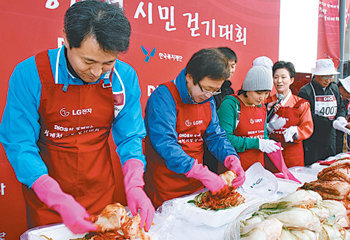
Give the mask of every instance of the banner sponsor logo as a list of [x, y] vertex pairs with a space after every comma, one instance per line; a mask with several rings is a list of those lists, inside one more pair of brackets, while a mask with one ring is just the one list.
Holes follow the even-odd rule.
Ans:
[[154, 57], [156, 49], [156, 47], [155, 47], [150, 51], [149, 51], [147, 46], [146, 48], [141, 45], [141, 49], [144, 55], [146, 56], [144, 61], [147, 63], [148, 63], [151, 57]]

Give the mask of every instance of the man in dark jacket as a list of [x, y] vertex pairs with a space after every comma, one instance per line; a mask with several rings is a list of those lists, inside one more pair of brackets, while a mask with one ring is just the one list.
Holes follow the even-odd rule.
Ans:
[[[236, 68], [237, 58], [237, 56], [235, 52], [231, 49], [227, 47], [221, 47], [217, 48], [228, 60], [230, 67], [230, 74], [229, 78], [225, 80], [220, 89], [221, 94], [215, 95], [213, 96], [215, 101], [216, 109], [217, 110], [220, 106], [225, 96], [234, 94], [234, 90], [231, 87], [232, 84], [230, 80], [234, 73]], [[204, 151], [204, 164], [207, 165], [210, 170], [217, 173], [218, 164], [219, 164], [217, 159], [210, 152], [207, 147], [206, 143], [203, 143]]]
[[339, 90], [337, 86], [333, 81], [335, 79], [335, 75], [338, 74], [331, 59], [320, 59], [316, 61], [316, 67], [314, 72], [314, 76], [311, 82], [301, 88], [298, 95], [303, 98], [309, 101], [314, 125], [314, 131], [311, 137], [303, 142], [305, 158], [305, 165], [310, 165], [319, 160], [325, 159], [328, 157], [336, 154], [336, 129], [340, 130], [344, 129], [347, 122], [345, 118], [345, 111]]

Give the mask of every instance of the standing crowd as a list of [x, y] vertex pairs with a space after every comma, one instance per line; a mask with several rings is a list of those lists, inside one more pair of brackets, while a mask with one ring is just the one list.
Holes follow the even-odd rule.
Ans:
[[[268, 57], [262, 56], [253, 61], [240, 89], [235, 93], [231, 86], [238, 59], [234, 51], [227, 47], [201, 49], [194, 54], [172, 82], [166, 79], [148, 98], [144, 120], [141, 111], [139, 82], [135, 71], [131, 66], [117, 59], [118, 54], [127, 50], [131, 31], [130, 24], [121, 9], [114, 5], [96, 0], [88, 0], [75, 3], [66, 11], [63, 33], [65, 45], [59, 48], [44, 51], [16, 65], [10, 80], [6, 106], [0, 126], [0, 140], [19, 181], [23, 184], [23, 191], [27, 208], [28, 228], [62, 221], [74, 234], [98, 230], [89, 219], [90, 214], [98, 214], [106, 205], [115, 201], [116, 195], [122, 189], [116, 189], [115, 174], [108, 144], [108, 136], [111, 131], [121, 162], [128, 207], [133, 215], [140, 213], [141, 217], [140, 227], [148, 231], [152, 224], [155, 208], [161, 206], [164, 201], [193, 193], [205, 187], [214, 194], [225, 187], [226, 183], [218, 174], [223, 171], [232, 170], [238, 175], [231, 184], [237, 188], [245, 182], [245, 172], [252, 164], [259, 162], [268, 169], [284, 164], [288, 167], [309, 165], [343, 151], [344, 135], [348, 146], [350, 141], [347, 137], [350, 133], [348, 122], [350, 91], [350, 78], [339, 79], [338, 86], [335, 82], [337, 72], [331, 59], [317, 59], [312, 81], [301, 88], [297, 96], [291, 90], [296, 72], [292, 63], [283, 61], [272, 62]], [[69, 113], [75, 110], [81, 110], [87, 113], [77, 116]], [[273, 152], [281, 152], [281, 158], [277, 159], [270, 157]], [[144, 155], [142, 143], [145, 138]], [[272, 95], [273, 87], [277, 92]]]

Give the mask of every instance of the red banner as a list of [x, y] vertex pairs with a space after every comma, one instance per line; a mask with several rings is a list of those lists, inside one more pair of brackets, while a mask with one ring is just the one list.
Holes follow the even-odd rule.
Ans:
[[[262, 55], [268, 56], [274, 61], [278, 60], [279, 42], [279, 18], [280, 0], [229, 0], [225, 1], [209, 0], [196, 1], [176, 0], [163, 1], [159, 0], [146, 1], [134, 0], [109, 0], [123, 6], [126, 14], [131, 23], [132, 29], [130, 48], [126, 54], [121, 54], [120, 58], [134, 67], [139, 77], [142, 94], [141, 101], [143, 109], [150, 94], [159, 84], [174, 79], [185, 65], [194, 52], [202, 48], [211, 47], [227, 46], [231, 48], [237, 53], [238, 59], [237, 70], [232, 79], [234, 90], [239, 89], [246, 73], [251, 66], [253, 59]], [[12, 0], [10, 1], [0, 1], [0, 44], [2, 48], [0, 56], [4, 63], [0, 65], [1, 78], [0, 83], [0, 115], [1, 117], [5, 106], [9, 78], [16, 64], [42, 50], [62, 45], [62, 31], [64, 14], [66, 10], [76, 0], [50, 0], [42, 1], [26, 0]], [[0, 240], [18, 239], [20, 234], [25, 230], [25, 212], [20, 186], [6, 157], [4, 151], [0, 148], [0, 156], [1, 172], [0, 187], [6, 185], [0, 197]], [[117, 186], [120, 190], [118, 197], [120, 201], [125, 204], [122, 176], [116, 154], [113, 155], [118, 173], [117, 180]]]
[[[320, 0], [319, 3], [318, 31], [318, 40], [317, 57], [318, 59], [325, 58], [331, 58], [334, 62], [336, 69], [339, 65], [340, 61], [340, 43], [339, 12], [339, 0]], [[345, 23], [347, 24], [349, 16], [348, 12], [350, 1], [347, 1], [346, 6], [346, 18]]]

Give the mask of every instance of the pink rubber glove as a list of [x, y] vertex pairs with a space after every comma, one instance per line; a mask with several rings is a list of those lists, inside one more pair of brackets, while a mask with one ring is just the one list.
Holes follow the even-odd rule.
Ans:
[[124, 175], [124, 183], [128, 206], [134, 217], [140, 210], [141, 219], [140, 224], [140, 228], [145, 228], [145, 232], [149, 230], [152, 224], [154, 216], [155, 210], [150, 200], [146, 194], [143, 189], [144, 184], [143, 177], [143, 164], [140, 160], [134, 159], [127, 160], [122, 168]]
[[237, 174], [237, 177], [232, 181], [232, 185], [236, 187], [238, 187], [242, 185], [244, 183], [245, 179], [245, 173], [241, 165], [240, 159], [236, 156], [234, 155], [230, 155], [226, 157], [224, 163], [225, 167], [233, 171]]
[[197, 164], [199, 163], [195, 160], [193, 165], [190, 171], [186, 173], [185, 172], [185, 176], [189, 178], [194, 178], [202, 182], [203, 185], [207, 188], [213, 193], [214, 193], [220, 190], [226, 186], [226, 182], [219, 176], [208, 169], [207, 166], [203, 166], [202, 164]]
[[88, 232], [97, 230], [97, 226], [92, 223], [91, 221], [87, 220], [90, 216], [84, 207], [77, 202], [72, 196], [63, 192], [60, 187], [56, 180], [51, 177], [47, 175], [43, 175], [36, 180], [33, 185], [32, 188], [40, 200], [45, 203], [48, 207], [52, 208], [59, 213], [61, 217], [64, 224], [75, 234], [80, 234]]
[[274, 152], [270, 153], [267, 154], [276, 167], [281, 173], [276, 173], [275, 176], [278, 177], [292, 180], [297, 182], [300, 184], [302, 183], [296, 178], [294, 176], [289, 170], [286, 165], [284, 161], [283, 155], [281, 149], [281, 143], [277, 141], [276, 145], [280, 147], [280, 149]]

